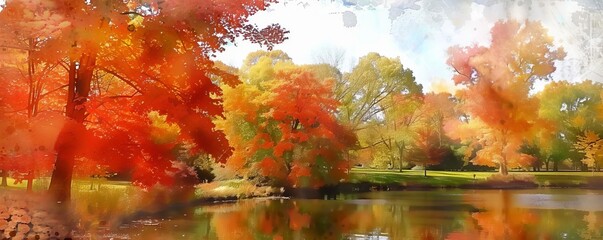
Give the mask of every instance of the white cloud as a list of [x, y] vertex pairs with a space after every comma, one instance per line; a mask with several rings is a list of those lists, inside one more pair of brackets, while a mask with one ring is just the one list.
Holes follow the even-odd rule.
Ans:
[[[452, 72], [446, 64], [447, 55], [446, 50], [452, 45], [468, 45], [476, 43], [480, 45], [488, 45], [490, 38], [490, 29], [496, 20], [503, 18], [512, 18], [538, 20], [547, 28], [558, 44], [568, 50], [568, 58], [579, 57], [582, 50], [571, 44], [573, 30], [571, 22], [571, 14], [579, 9], [577, 3], [569, 1], [533, 1], [531, 5], [505, 1], [489, 1], [487, 5], [474, 2], [468, 5], [434, 6], [435, 1], [419, 1], [420, 10], [415, 6], [405, 9], [397, 19], [391, 21], [389, 7], [393, 6], [391, 1], [363, 1], [332, 1], [308, 1], [303, 4], [294, 4], [290, 1], [275, 5], [271, 11], [262, 12], [252, 17], [252, 21], [260, 26], [276, 22], [291, 31], [288, 40], [276, 47], [288, 53], [297, 64], [314, 63], [315, 55], [324, 49], [332, 46], [345, 50], [347, 58], [344, 70], [349, 71], [358, 58], [370, 52], [377, 52], [384, 56], [400, 58], [405, 67], [412, 69], [418, 82], [424, 85], [424, 90], [429, 91], [434, 85], [447, 86], [442, 81], [451, 81]], [[225, 52], [219, 54], [218, 59], [230, 65], [239, 66], [248, 53], [260, 49], [252, 44], [239, 42], [237, 46], [227, 47]], [[346, 27], [342, 16], [345, 11], [348, 17], [351, 11], [356, 17], [355, 27]], [[451, 21], [449, 11], [457, 10], [447, 8], [456, 7], [466, 11], [452, 16]], [[405, 1], [412, 4], [417, 1]]]

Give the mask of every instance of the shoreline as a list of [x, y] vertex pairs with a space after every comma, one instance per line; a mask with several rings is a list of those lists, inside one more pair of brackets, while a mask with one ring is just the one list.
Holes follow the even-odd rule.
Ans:
[[540, 185], [536, 183], [523, 181], [511, 181], [509, 182], [479, 182], [454, 186], [440, 186], [424, 184], [397, 184], [391, 183], [387, 184], [381, 183], [362, 182], [352, 183], [347, 182], [338, 184], [333, 186], [324, 186], [320, 188], [285, 188], [284, 192], [280, 193], [276, 192], [270, 195], [247, 195], [243, 197], [233, 196], [223, 196], [201, 197], [192, 201], [200, 205], [207, 204], [218, 204], [238, 201], [248, 199], [322, 199], [326, 200], [337, 199], [339, 195], [358, 194], [372, 192], [403, 191], [416, 191], [449, 190], [455, 189], [466, 190], [513, 190], [536, 189], [580, 189], [603, 190], [603, 184], [573, 183], [558, 183], [546, 185]]
[[579, 183], [573, 183], [541, 185], [532, 182], [518, 181], [513, 181], [509, 182], [478, 182], [469, 184], [465, 184], [457, 186], [440, 186], [424, 184], [396, 184], [392, 183], [388, 184], [366, 182], [350, 183], [342, 183], [334, 186], [330, 186], [317, 189], [304, 188], [292, 189], [288, 189], [284, 192], [288, 194], [283, 195], [293, 199], [298, 198], [307, 198], [314, 199], [319, 198], [334, 199], [341, 194], [354, 194], [372, 192], [390, 191], [423, 190], [428, 191], [432, 190], [451, 189], [464, 189], [469, 190], [473, 189], [480, 190], [511, 190], [534, 189], [580, 189], [603, 190], [603, 185], [598, 183], [597, 184]]
[[[354, 194], [378, 191], [432, 190], [445, 189], [479, 189], [490, 190], [551, 189], [603, 189], [603, 177], [602, 173], [593, 174], [585, 172], [512, 172], [507, 176], [497, 176], [497, 172], [464, 172], [442, 171], [430, 171], [430, 176], [423, 176], [423, 171], [407, 171], [403, 172], [381, 171], [376, 171], [361, 169], [353, 169], [350, 174], [350, 178], [346, 181], [330, 185], [326, 185], [319, 188], [300, 188], [286, 187], [279, 190], [280, 187], [270, 186], [259, 186], [248, 183], [237, 185], [226, 182], [211, 182], [214, 188], [221, 186], [236, 186], [233, 192], [218, 192], [217, 197], [236, 196], [237, 192], [240, 199], [267, 196], [281, 196], [293, 198], [320, 199], [336, 199], [338, 195]], [[262, 189], [272, 189], [272, 191], [248, 191], [253, 188]], [[246, 184], [254, 187], [242, 187]], [[196, 197], [203, 197], [203, 192]], [[236, 180], [242, 182], [245, 180]]]

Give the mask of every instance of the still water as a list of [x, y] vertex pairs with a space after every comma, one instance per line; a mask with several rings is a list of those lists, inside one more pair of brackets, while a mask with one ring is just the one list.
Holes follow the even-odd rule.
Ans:
[[458, 190], [375, 192], [350, 196], [341, 196], [339, 200], [261, 199], [243, 200], [238, 202], [199, 207], [168, 218], [155, 220], [140, 220], [124, 225], [110, 236], [116, 239], [261, 239], [468, 239], [603, 239], [603, 191], [572, 189], [539, 189], [535, 190]]

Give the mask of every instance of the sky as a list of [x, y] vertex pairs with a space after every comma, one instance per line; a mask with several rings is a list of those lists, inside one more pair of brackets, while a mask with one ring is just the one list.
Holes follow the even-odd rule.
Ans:
[[[425, 91], [446, 91], [453, 92], [452, 71], [446, 64], [447, 50], [450, 46], [459, 45], [464, 46], [474, 44], [488, 46], [490, 39], [490, 29], [499, 19], [538, 20], [548, 29], [557, 46], [562, 46], [569, 53], [565, 60], [557, 64], [558, 70], [553, 74], [553, 78], [559, 80], [579, 81], [585, 78], [603, 82], [601, 70], [603, 66], [601, 26], [595, 29], [597, 36], [592, 36], [592, 20], [601, 20], [602, 4], [600, 0], [519, 0], [515, 1], [495, 0], [321, 0], [283, 0], [278, 4], [274, 5], [267, 11], [261, 12], [251, 17], [251, 22], [261, 27], [273, 23], [278, 23], [290, 31], [289, 39], [274, 48], [285, 51], [297, 64], [308, 64], [317, 63], [317, 56], [330, 49], [338, 49], [345, 52], [344, 71], [349, 71], [357, 63], [358, 59], [370, 52], [375, 52], [388, 57], [398, 57], [404, 66], [412, 70], [418, 83], [422, 84]], [[217, 58], [225, 63], [236, 67], [240, 66], [248, 53], [262, 48], [248, 42], [239, 41], [236, 45], [230, 44]], [[578, 19], [579, 13], [586, 13], [591, 21]], [[588, 26], [586, 37], [579, 26]], [[536, 84], [536, 90], [542, 89], [544, 83], [540, 82]], [[585, 44], [592, 47], [585, 51]], [[585, 60], [585, 55], [593, 56]]]

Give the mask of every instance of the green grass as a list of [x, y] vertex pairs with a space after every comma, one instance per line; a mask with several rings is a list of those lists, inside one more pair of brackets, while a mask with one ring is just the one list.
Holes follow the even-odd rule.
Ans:
[[[380, 184], [423, 185], [438, 187], [456, 187], [464, 184], [468, 184], [484, 180], [497, 172], [468, 172], [446, 171], [427, 171], [427, 177], [423, 177], [423, 170], [405, 170], [401, 173], [396, 170], [385, 170], [361, 168], [353, 168], [351, 171], [349, 182], [355, 183], [362, 182], [368, 182]], [[78, 179], [73, 182], [72, 191], [76, 200], [81, 197], [95, 199], [94, 195], [98, 192], [100, 200], [104, 198], [103, 193], [115, 196], [120, 194], [133, 193], [140, 190], [129, 182], [123, 181], [112, 181], [93, 179]], [[574, 185], [586, 183], [593, 178], [593, 172], [510, 172], [518, 175], [527, 174], [535, 176], [537, 182], [540, 186], [557, 185]], [[228, 180], [215, 182], [211, 184], [203, 184], [199, 195], [210, 195], [215, 197], [220, 193], [214, 193], [208, 194], [208, 189], [222, 186], [243, 191], [247, 196], [249, 191], [256, 190], [250, 187], [248, 182], [241, 180]], [[33, 188], [34, 191], [42, 191], [47, 189], [50, 182], [49, 178], [34, 179]], [[8, 188], [17, 189], [25, 189], [27, 185], [26, 181], [19, 183], [15, 183], [14, 179], [8, 178]], [[603, 177], [603, 172], [595, 172], [594, 176], [599, 177]], [[92, 189], [89, 187], [93, 185]]]
[[[368, 182], [380, 184], [416, 184], [440, 187], [454, 187], [479, 181], [484, 180], [491, 175], [498, 172], [468, 172], [446, 171], [427, 171], [427, 177], [423, 176], [423, 170], [405, 170], [401, 173], [396, 170], [382, 170], [353, 168], [351, 172], [349, 181], [353, 183], [362, 182]], [[511, 172], [511, 174], [525, 174], [534, 175], [538, 184], [542, 186], [565, 184], [577, 184], [586, 183], [589, 179], [593, 178], [593, 172]], [[595, 172], [594, 176], [603, 177], [603, 172]]]
[[[83, 228], [100, 224], [101, 221], [111, 222], [115, 222], [119, 221], [121, 216], [126, 216], [135, 212], [149, 203], [149, 199], [144, 197], [143, 192], [140, 188], [133, 186], [130, 182], [120, 181], [110, 181], [98, 179], [75, 179], [72, 184], [72, 206], [73, 211], [77, 212], [79, 223]], [[50, 178], [40, 178], [34, 180], [32, 187], [33, 192], [43, 193], [48, 187], [50, 182]], [[11, 189], [24, 192], [27, 186], [27, 180], [20, 183], [15, 183], [14, 179], [8, 178], [8, 187], [0, 187], [0, 191]]]
[[[123, 181], [110, 181], [102, 179], [77, 179], [73, 180], [72, 189], [73, 192], [97, 190], [100, 186], [102, 190], [118, 188], [124, 189], [132, 186], [131, 182]], [[47, 189], [50, 183], [50, 178], [38, 178], [33, 180], [32, 189], [34, 191], [43, 191]], [[27, 181], [25, 180], [18, 183], [15, 182], [15, 179], [11, 178], [7, 178], [7, 182], [8, 186], [4, 188], [15, 189], [26, 189], [27, 185]]]

